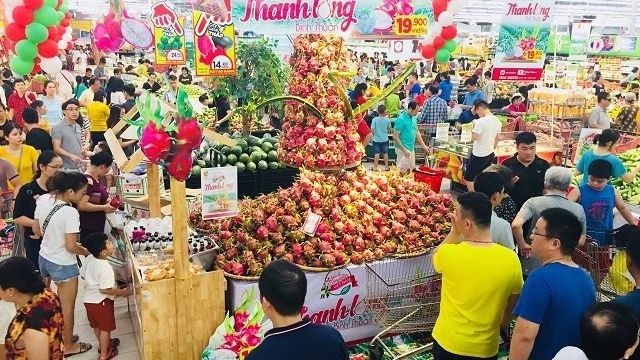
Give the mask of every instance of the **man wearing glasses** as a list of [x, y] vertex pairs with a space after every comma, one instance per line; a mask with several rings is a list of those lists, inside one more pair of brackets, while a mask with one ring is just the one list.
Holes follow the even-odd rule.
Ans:
[[59, 155], [63, 160], [63, 165], [66, 170], [80, 170], [81, 168], [83, 154], [82, 141], [82, 128], [77, 122], [79, 115], [80, 103], [75, 99], [71, 99], [62, 104], [63, 117], [61, 121], [52, 128], [51, 134], [53, 141], [53, 146], [55, 153]]
[[607, 92], [600, 92], [597, 96], [597, 103], [596, 105], [590, 114], [588, 120], [589, 128], [602, 129], [610, 129], [611, 119], [607, 113], [607, 109], [611, 102], [611, 95]]
[[581, 237], [581, 222], [571, 211], [561, 208], [550, 208], [541, 212], [531, 235], [533, 253], [540, 258], [544, 265], [528, 277], [513, 313], [517, 318], [510, 347], [509, 360], [545, 360], [552, 359], [558, 351], [567, 346], [580, 346], [580, 320], [583, 313], [596, 301], [594, 284], [589, 274], [572, 261], [572, 255]]

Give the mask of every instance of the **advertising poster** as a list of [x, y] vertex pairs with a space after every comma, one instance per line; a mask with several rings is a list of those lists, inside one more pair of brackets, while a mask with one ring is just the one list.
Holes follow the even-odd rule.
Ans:
[[526, 1], [522, 0], [510, 0], [505, 4], [495, 57], [492, 78], [494, 80], [525, 81], [538, 81], [542, 79], [546, 49], [549, 41], [553, 0]]
[[237, 168], [234, 166], [227, 167], [207, 168], [201, 170], [202, 212], [202, 216], [204, 220], [217, 219], [225, 218], [237, 215], [238, 209], [238, 193]]
[[204, 3], [200, 6], [194, 7], [193, 14], [195, 68], [197, 76], [236, 76], [235, 30], [230, 13], [230, 0], [222, 0], [210, 5], [208, 1], [205, 8]]
[[174, 10], [164, 2], [158, 2], [152, 6], [152, 13], [162, 15], [158, 16], [152, 16], [152, 20], [155, 43], [155, 62], [159, 65], [181, 65], [186, 64], [185, 34], [184, 27], [185, 19], [182, 17], [178, 17]]
[[423, 38], [433, 20], [431, 1], [381, 0], [234, 0], [232, 11], [235, 25], [240, 32], [249, 31], [265, 34], [286, 34], [293, 35], [303, 33], [335, 33], [350, 38], [379, 40], [417, 38]]

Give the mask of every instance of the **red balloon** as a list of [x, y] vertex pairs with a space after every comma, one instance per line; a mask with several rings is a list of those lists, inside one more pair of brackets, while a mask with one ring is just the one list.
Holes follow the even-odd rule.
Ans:
[[443, 27], [441, 34], [442, 38], [444, 38], [446, 40], [450, 40], [454, 39], [457, 35], [457, 30], [455, 26], [454, 25], [450, 25], [450, 26]]
[[36, 10], [40, 8], [44, 4], [44, 0], [24, 0], [24, 2], [25, 6], [33, 10]]
[[38, 45], [38, 54], [45, 58], [51, 58], [55, 56], [58, 52], [58, 47], [56, 42], [52, 40], [46, 40], [46, 41]]
[[446, 41], [442, 36], [436, 36], [433, 41], [433, 46], [436, 48], [434, 49], [439, 49], [443, 47]]
[[421, 48], [421, 52], [422, 56], [426, 59], [431, 59], [435, 56], [436, 50], [436, 49], [433, 45], [427, 44], [423, 44]]
[[25, 27], [19, 25], [15, 23], [11, 23], [5, 28], [5, 33], [8, 39], [14, 42], [17, 42], [26, 38], [25, 31]]
[[48, 39], [51, 40], [57, 41], [59, 37], [58, 28], [54, 26], [50, 26], [52, 27], [48, 27]]
[[66, 32], [66, 28], [62, 26], [58, 26], [57, 28], [59, 36], [65, 35], [63, 34]]
[[71, 13], [66, 13], [64, 18], [67, 19], [69, 19], [70, 21], [71, 17]]
[[34, 18], [33, 10], [30, 9], [25, 6], [18, 6], [13, 9], [12, 14], [13, 19], [15, 23], [22, 26], [26, 26], [33, 22]]
[[60, 23], [61, 26], [66, 27], [70, 25], [70, 23], [69, 19], [65, 18], [63, 18]]
[[433, 11], [436, 19], [438, 15], [447, 10], [448, 5], [448, 1], [446, 0], [433, 0], [432, 4], [433, 6]]

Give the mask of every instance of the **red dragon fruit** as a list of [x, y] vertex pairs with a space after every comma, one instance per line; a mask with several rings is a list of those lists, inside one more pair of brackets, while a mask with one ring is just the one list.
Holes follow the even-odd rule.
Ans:
[[177, 127], [176, 139], [183, 144], [192, 150], [194, 150], [199, 147], [202, 141], [203, 135], [203, 131], [198, 122], [195, 118], [191, 118], [180, 121]]
[[[149, 122], [142, 131], [139, 143], [140, 148], [150, 162], [154, 164], [158, 164], [160, 160], [165, 160], [169, 154], [171, 146], [171, 139], [162, 125], [157, 125], [153, 122]], [[189, 164], [189, 169], [191, 168], [191, 164]]]
[[192, 167], [193, 161], [190, 149], [180, 147], [173, 157], [171, 161], [167, 167], [167, 170], [171, 176], [180, 181], [185, 181], [189, 177]]

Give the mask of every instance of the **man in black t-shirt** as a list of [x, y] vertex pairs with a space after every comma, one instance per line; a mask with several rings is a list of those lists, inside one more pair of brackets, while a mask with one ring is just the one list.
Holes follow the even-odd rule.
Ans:
[[514, 185], [509, 194], [515, 202], [519, 210], [528, 199], [542, 195], [544, 187], [544, 179], [546, 170], [550, 168], [550, 164], [545, 160], [536, 155], [536, 135], [530, 132], [520, 132], [515, 138], [517, 149], [517, 153], [513, 156], [505, 160], [502, 164], [507, 167], [513, 172], [514, 178]]
[[26, 132], [26, 137], [25, 144], [33, 147], [40, 152], [48, 150], [53, 150], [52, 138], [49, 133], [39, 127], [39, 115], [35, 109], [31, 108], [24, 108], [22, 115]]
[[250, 353], [245, 359], [250, 360], [293, 359], [318, 360], [345, 360], [349, 358], [346, 345], [340, 333], [335, 329], [329, 326], [312, 323], [309, 318], [300, 316], [305, 299], [307, 288], [307, 282], [304, 272], [297, 266], [283, 259], [272, 262], [265, 267], [261, 275], [258, 283], [261, 299], [261, 304], [265, 314], [272, 322], [274, 327], [266, 333], [263, 342]]

